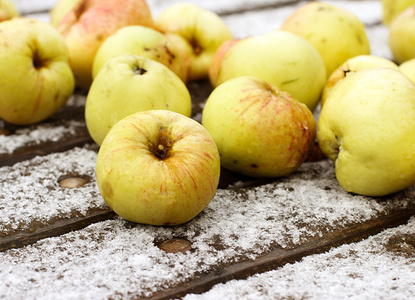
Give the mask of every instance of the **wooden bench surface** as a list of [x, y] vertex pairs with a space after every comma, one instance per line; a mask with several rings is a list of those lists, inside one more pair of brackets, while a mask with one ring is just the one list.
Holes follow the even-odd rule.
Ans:
[[[186, 298], [218, 299], [255, 299], [259, 297], [300, 299], [305, 298], [344, 298], [361, 295], [376, 299], [415, 296], [414, 237], [415, 187], [387, 197], [377, 198], [354, 195], [345, 192], [336, 181], [333, 164], [326, 159], [306, 162], [290, 176], [274, 180], [255, 180], [223, 170], [219, 189], [215, 197], [203, 212], [187, 224], [171, 227], [141, 225], [125, 221], [110, 210], [101, 198], [95, 179], [95, 162], [98, 149], [87, 132], [83, 115], [86, 93], [77, 89], [65, 108], [44, 122], [30, 126], [14, 126], [0, 120], [0, 299], [35, 299], [67, 298], [76, 299], [151, 298], [157, 299]], [[273, 1], [269, 0], [211, 1], [193, 1], [220, 14], [238, 39], [278, 29], [284, 19], [305, 1]], [[387, 42], [388, 28], [381, 23], [382, 13], [380, 1], [327, 1], [354, 12], [365, 25], [371, 45], [372, 54], [392, 59]], [[23, 15], [48, 21], [50, 10], [57, 1], [14, 1]], [[193, 102], [193, 118], [199, 121], [204, 102], [213, 88], [206, 80], [187, 83]], [[176, 238], [191, 246], [187, 252], [167, 253], [160, 244]], [[68, 189], [60, 186], [60, 181], [68, 177], [81, 177], [88, 182], [82, 188]], [[176, 1], [147, 0], [154, 16]], [[378, 285], [374, 273], [384, 281]], [[366, 267], [367, 273], [358, 268], [356, 264]], [[376, 268], [377, 260], [385, 268]]]

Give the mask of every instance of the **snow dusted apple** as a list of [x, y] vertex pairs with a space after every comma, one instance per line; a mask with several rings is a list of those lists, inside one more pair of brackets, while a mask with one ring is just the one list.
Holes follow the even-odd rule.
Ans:
[[134, 222], [155, 225], [175, 225], [184, 223], [194, 218], [206, 207], [214, 196], [219, 182], [220, 170], [220, 160], [218, 150], [208, 131], [199, 123], [192, 119], [174, 112], [162, 110], [152, 110], [133, 114], [123, 119], [114, 126], [106, 137], [99, 151], [96, 166], [97, 182], [101, 193], [107, 205], [119, 215], [127, 220]]
[[61, 0], [53, 11], [54, 15], [52, 19], [58, 30], [63, 36], [68, 46], [70, 55], [70, 62], [76, 81], [76, 85], [83, 88], [89, 88], [92, 81], [92, 66], [95, 55], [100, 46], [106, 38], [122, 27], [130, 25], [134, 25], [153, 26], [153, 20], [149, 9], [145, 0], [128, 0], [124, 1], [120, 0], [80, 0], [76, 1], [72, 0]]
[[313, 115], [306, 105], [292, 98], [289, 94], [262, 80], [251, 76], [242, 76], [228, 80], [213, 90], [202, 113], [202, 125], [209, 131], [218, 147], [222, 166], [230, 170], [254, 177], [276, 177], [285, 176], [293, 172], [304, 162], [314, 145], [316, 133], [316, 125]]

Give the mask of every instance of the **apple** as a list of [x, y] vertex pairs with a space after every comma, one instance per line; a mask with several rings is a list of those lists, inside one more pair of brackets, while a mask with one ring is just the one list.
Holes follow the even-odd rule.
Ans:
[[214, 89], [208, 98], [202, 113], [202, 125], [209, 131], [219, 150], [222, 166], [229, 170], [253, 177], [278, 177], [285, 176], [293, 172], [304, 162], [314, 145], [316, 133], [316, 125], [313, 115], [306, 105], [292, 98], [289, 94], [262, 80], [251, 76], [241, 76], [229, 80]]
[[73, 74], [69, 65], [69, 53], [64, 40], [57, 30], [49, 24], [35, 19], [25, 18], [14, 18], [0, 23], [0, 47], [0, 117], [11, 124], [24, 125], [37, 123], [49, 117], [64, 106], [73, 92], [75, 83]]
[[[128, 0], [124, 1], [120, 0], [80, 0], [75, 2], [71, 0], [61, 0], [64, 1], [70, 1], [74, 6], [70, 9], [62, 4], [63, 13], [58, 10], [54, 13], [58, 15], [63, 15], [60, 20], [56, 20], [56, 27], [65, 39], [69, 49], [70, 57], [70, 62], [76, 81], [76, 85], [81, 88], [88, 89], [92, 81], [92, 66], [95, 55], [101, 45], [106, 38], [124, 26], [133, 25], [153, 26], [153, 21], [150, 10], [144, 0]], [[64, 14], [65, 10], [68, 13]]]
[[334, 163], [336, 176], [340, 185], [348, 192], [369, 196], [383, 196], [397, 192], [415, 184], [415, 132], [415, 84], [398, 70], [387, 68], [372, 68], [353, 73], [348, 73], [332, 90], [328, 96], [319, 116], [317, 138], [321, 149]]
[[382, 8], [383, 16], [382, 20], [384, 24], [388, 26], [392, 22], [394, 18], [407, 8], [410, 6], [415, 4], [415, 0], [382, 0]]
[[219, 75], [220, 67], [224, 56], [229, 50], [232, 46], [239, 42], [242, 38], [238, 39], [234, 39], [223, 42], [219, 47], [212, 58], [212, 60], [208, 70], [208, 76], [211, 83], [215, 86], [217, 86], [216, 81]]
[[152, 28], [138, 25], [130, 25], [120, 29], [104, 41], [98, 50], [95, 56], [92, 68], [92, 77], [95, 78], [98, 72], [107, 60], [116, 56], [126, 54], [133, 54], [143, 56], [157, 61], [167, 66], [181, 78], [185, 83], [187, 79], [187, 70], [186, 59], [182, 54], [182, 50], [177, 49], [178, 41], [173, 41], [173, 37], [169, 37]]
[[415, 83], [415, 58], [408, 60], [399, 65], [399, 70], [410, 79]]
[[415, 5], [408, 8], [402, 12], [390, 23], [389, 30], [389, 45], [395, 61], [400, 64], [415, 57]]
[[261, 79], [288, 93], [297, 100], [307, 105], [308, 108], [313, 111], [318, 104], [322, 90], [326, 80], [326, 71], [324, 63], [320, 55], [312, 45], [305, 39], [293, 33], [281, 30], [277, 30], [260, 35], [245, 38], [233, 44], [224, 54], [221, 60], [220, 66], [217, 72], [217, 77], [211, 76], [211, 82], [214, 88], [232, 78], [240, 76], [253, 76]]
[[15, 17], [19, 17], [20, 15], [19, 11], [17, 9], [12, 1], [8, 0], [0, 0], [0, 22], [7, 20], [9, 20]]
[[155, 27], [162, 32], [167, 33], [175, 33], [181, 36], [187, 41], [191, 48], [189, 65], [188, 80], [191, 81], [207, 78], [210, 64], [216, 51], [223, 42], [233, 39], [233, 34], [223, 20], [215, 13], [191, 3], [180, 2], [169, 7], [162, 12], [155, 20]]
[[325, 100], [333, 87], [336, 83], [346, 77], [347, 74], [351, 72], [354, 73], [365, 69], [383, 67], [388, 67], [394, 69], [398, 69], [398, 65], [388, 59], [381, 57], [373, 55], [360, 55], [351, 58], [347, 60], [333, 72], [326, 82], [321, 98], [321, 105], [324, 105]]
[[81, 0], [59, 0], [55, 5], [50, 11], [50, 23], [55, 27], [56, 27], [66, 14], [74, 8]]
[[349, 58], [359, 55], [370, 54], [370, 45], [365, 30], [364, 24], [352, 13], [344, 9], [325, 2], [312, 1], [302, 5], [282, 23], [281, 29], [289, 31], [299, 35], [308, 40], [317, 50], [323, 58], [326, 68], [327, 77], [340, 65]]
[[88, 92], [85, 107], [85, 115], [86, 125], [92, 139], [99, 145], [101, 144], [109, 130], [119, 121], [123, 118], [138, 111], [161, 109], [174, 111], [189, 117], [191, 116], [191, 97], [186, 86], [180, 78], [172, 71], [162, 64], [153, 60], [137, 55], [129, 55], [127, 54], [114, 57], [106, 62], [94, 80]]
[[178, 225], [189, 221], [199, 214], [209, 203], [216, 193], [220, 175], [220, 160], [218, 150], [209, 133], [201, 124], [194, 120], [178, 113], [164, 110], [152, 110], [135, 113], [119, 121], [110, 131], [104, 140], [99, 151], [96, 164], [96, 173], [97, 183], [101, 194], [108, 206], [119, 215], [129, 221], [153, 225]]

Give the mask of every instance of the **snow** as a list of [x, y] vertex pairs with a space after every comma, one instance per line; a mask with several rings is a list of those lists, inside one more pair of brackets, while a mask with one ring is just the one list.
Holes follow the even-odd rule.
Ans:
[[[42, 240], [33, 245], [0, 253], [0, 298], [11, 299], [47, 299], [60, 298], [73, 299], [81, 297], [85, 299], [123, 299], [135, 296], [150, 296], [156, 292], [190, 280], [202, 272], [208, 272], [225, 265], [245, 259], [254, 260], [274, 248], [292, 249], [315, 237], [386, 214], [392, 210], [405, 208], [413, 204], [415, 189], [409, 189], [390, 197], [379, 199], [346, 193], [337, 183], [331, 161], [305, 163], [293, 175], [259, 187], [219, 189], [207, 208], [198, 216], [187, 224], [173, 227], [163, 227], [134, 224], [118, 218], [93, 224], [82, 230]], [[0, 199], [1, 225], [3, 231], [26, 227], [33, 223], [45, 223], [74, 212], [83, 214], [93, 208], [105, 208], [94, 179], [94, 165], [97, 151], [76, 148], [67, 152], [48, 155], [0, 169], [2, 179]], [[69, 172], [89, 176], [93, 179], [83, 188], [70, 190], [59, 188], [56, 179]], [[157, 243], [176, 237], [187, 239], [191, 244], [191, 251], [183, 253], [165, 253], [157, 247]], [[17, 177], [21, 180], [16, 185]]]
[[307, 256], [300, 261], [292, 264], [288, 264], [281, 268], [253, 276], [245, 280], [233, 280], [226, 283], [217, 285], [209, 291], [201, 295], [187, 295], [184, 300], [235, 299], [328, 299], [415, 299], [415, 241], [414, 237], [415, 227], [415, 216], [405, 225], [386, 230], [361, 242], [341, 246], [333, 249], [326, 253]]

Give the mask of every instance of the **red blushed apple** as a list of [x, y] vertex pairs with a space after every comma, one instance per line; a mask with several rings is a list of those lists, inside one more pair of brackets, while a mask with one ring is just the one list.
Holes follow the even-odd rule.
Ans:
[[220, 172], [220, 159], [217, 147], [207, 130], [198, 122], [181, 114], [165, 110], [149, 110], [132, 114], [118, 122], [107, 135], [99, 150], [96, 166], [97, 183], [102, 196], [109, 207], [122, 217], [133, 222], [155, 225], [175, 225], [184, 223], [192, 219], [204, 209], [215, 195], [219, 180]]
[[221, 45], [217, 50], [213, 56], [211, 64], [209, 68], [209, 79], [213, 86], [217, 86], [216, 81], [218, 77], [219, 72], [221, 63], [224, 56], [231, 47], [241, 40], [242, 39], [235, 39], [233, 40], [226, 41], [221, 44]]
[[[88, 89], [92, 81], [92, 66], [95, 55], [100, 46], [105, 39], [120, 28], [129, 25], [134, 25], [153, 26], [153, 20], [149, 9], [145, 0], [83, 0], [76, 1], [70, 0], [61, 0], [72, 2], [71, 8], [62, 6], [67, 12], [63, 14], [61, 20], [54, 20], [57, 29], [63, 36], [67, 44], [70, 55], [70, 62], [76, 81], [76, 86]], [[59, 15], [59, 11], [54, 11], [55, 15]]]

